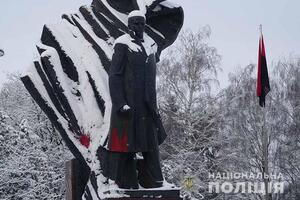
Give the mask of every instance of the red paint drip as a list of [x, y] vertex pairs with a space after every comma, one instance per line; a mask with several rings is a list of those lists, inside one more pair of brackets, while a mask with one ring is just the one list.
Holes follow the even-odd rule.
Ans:
[[111, 137], [111, 142], [110, 149], [111, 151], [120, 152], [128, 152], [128, 134], [125, 130], [123, 133], [121, 139], [118, 135], [118, 130], [117, 128], [113, 128], [112, 130]]
[[90, 136], [85, 134], [83, 134], [79, 137], [81, 138], [79, 139], [81, 144], [87, 148], [90, 146]]

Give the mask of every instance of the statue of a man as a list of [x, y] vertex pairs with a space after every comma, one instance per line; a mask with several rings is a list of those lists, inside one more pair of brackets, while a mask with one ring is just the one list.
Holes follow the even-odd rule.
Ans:
[[[114, 174], [113, 178], [120, 188], [138, 188], [138, 183], [145, 188], [152, 188], [161, 187], [163, 183], [163, 178], [160, 163], [158, 146], [163, 142], [166, 136], [157, 108], [156, 91], [156, 61], [159, 55], [156, 55], [157, 45], [150, 37], [144, 34], [145, 24], [145, 15], [139, 11], [134, 11], [129, 14], [128, 21], [129, 34], [125, 34], [116, 40], [114, 46], [114, 51], [109, 76], [109, 84], [112, 101], [112, 107], [111, 124], [109, 134], [108, 147], [109, 151], [113, 152], [108, 164], [112, 174]], [[141, 171], [136, 163], [136, 153], [141, 152], [143, 156], [142, 169]], [[139, 172], [136, 171], [138, 167]]]

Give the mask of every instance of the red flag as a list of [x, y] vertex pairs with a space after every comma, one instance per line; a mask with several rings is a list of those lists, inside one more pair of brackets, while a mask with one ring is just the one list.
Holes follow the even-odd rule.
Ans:
[[263, 36], [261, 34], [261, 37], [259, 43], [259, 47], [258, 66], [257, 87], [257, 95], [259, 98], [259, 104], [261, 107], [265, 107], [265, 98], [268, 93], [270, 90], [269, 78], [268, 73], [266, 58]]

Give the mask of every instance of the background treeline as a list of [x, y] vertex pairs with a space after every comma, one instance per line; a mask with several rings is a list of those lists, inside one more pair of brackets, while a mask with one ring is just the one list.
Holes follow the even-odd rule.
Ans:
[[[225, 89], [217, 90], [218, 86], [217, 74], [221, 69], [220, 62], [221, 56], [217, 53], [217, 49], [209, 45], [210, 27], [205, 27], [195, 33], [187, 30], [182, 33], [178, 41], [161, 61], [158, 68], [158, 88], [159, 105], [166, 129], [169, 135], [167, 140], [161, 147], [161, 157], [166, 180], [182, 187], [185, 199], [242, 200], [259, 200], [265, 197], [260, 194], [208, 194], [209, 173], [237, 172], [254, 173], [264, 172], [264, 159], [268, 160], [269, 173], [283, 173], [285, 189], [283, 194], [272, 194], [271, 200], [300, 200], [300, 57], [291, 57], [285, 60], [281, 60], [269, 67], [271, 91], [267, 97], [266, 108], [262, 110], [258, 105], [258, 100], [255, 94], [257, 66], [253, 64], [238, 69], [235, 73], [230, 74], [230, 83]], [[58, 134], [40, 109], [33, 101], [20, 81], [18, 75], [11, 75], [9, 81], [2, 86], [0, 96], [0, 199], [30, 200], [35, 199], [64, 199], [64, 163], [72, 157]], [[264, 155], [262, 144], [264, 135], [267, 135], [268, 154]]]

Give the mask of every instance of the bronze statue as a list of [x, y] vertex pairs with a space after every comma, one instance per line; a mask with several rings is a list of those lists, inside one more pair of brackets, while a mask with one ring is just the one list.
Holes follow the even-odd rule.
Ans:
[[[112, 99], [112, 110], [108, 149], [114, 152], [124, 152], [120, 156], [119, 163], [117, 173], [116, 181], [120, 188], [138, 188], [138, 184], [136, 170], [134, 162], [135, 153], [142, 152], [147, 169], [147, 173], [151, 179], [151, 183], [146, 184], [142, 179], [139, 183], [145, 188], [162, 186], [163, 179], [159, 161], [158, 145], [162, 143], [167, 136], [161, 122], [158, 112], [156, 98], [155, 84], [156, 70], [156, 58], [157, 44], [149, 37], [144, 39], [145, 17], [140, 11], [134, 11], [129, 14], [128, 22], [129, 32], [116, 39], [114, 46], [114, 53], [112, 58], [112, 62], [109, 74], [109, 82], [110, 92]], [[126, 168], [125, 164], [131, 166]]]

